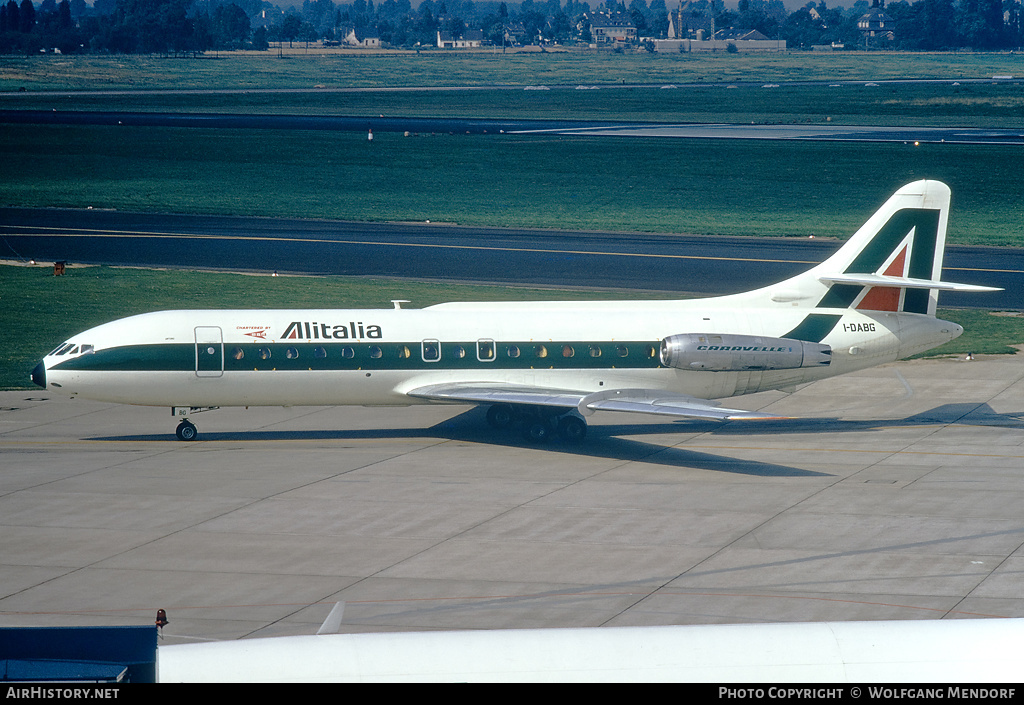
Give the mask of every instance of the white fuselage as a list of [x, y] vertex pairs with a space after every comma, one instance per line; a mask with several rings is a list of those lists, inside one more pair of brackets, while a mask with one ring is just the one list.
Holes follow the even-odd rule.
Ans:
[[813, 314], [836, 319], [820, 342], [832, 346], [832, 362], [824, 367], [774, 370], [716, 371], [666, 368], [658, 360], [658, 343], [674, 334], [701, 332], [783, 337], [813, 313], [804, 306], [785, 302], [759, 306], [744, 306], [747, 294], [706, 300], [445, 304], [424, 309], [314, 310], [203, 310], [155, 312], [110, 322], [75, 336], [44, 359], [48, 386], [71, 395], [104, 401], [155, 406], [346, 405], [405, 405], [423, 402], [405, 394], [415, 388], [445, 382], [500, 383], [591, 392], [621, 388], [655, 388], [710, 400], [787, 387], [891, 361], [932, 347], [960, 335], [960, 326], [924, 315], [843, 309]]

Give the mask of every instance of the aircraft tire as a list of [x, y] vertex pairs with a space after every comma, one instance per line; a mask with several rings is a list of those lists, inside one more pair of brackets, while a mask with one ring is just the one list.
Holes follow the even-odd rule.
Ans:
[[196, 426], [189, 421], [185, 420], [179, 424], [176, 430], [176, 435], [179, 440], [186, 441], [192, 441], [196, 439], [198, 434]]
[[524, 425], [523, 430], [523, 437], [528, 441], [532, 443], [539, 444], [547, 442], [550, 437], [550, 428], [548, 424], [542, 421], [532, 421]]
[[560, 420], [558, 424], [558, 433], [560, 438], [567, 443], [580, 443], [585, 439], [587, 432], [587, 425], [585, 421], [576, 416], [571, 415], [567, 415]]
[[486, 419], [489, 425], [495, 428], [502, 429], [510, 427], [515, 422], [515, 414], [511, 405], [505, 404], [496, 404], [489, 407], [487, 411]]

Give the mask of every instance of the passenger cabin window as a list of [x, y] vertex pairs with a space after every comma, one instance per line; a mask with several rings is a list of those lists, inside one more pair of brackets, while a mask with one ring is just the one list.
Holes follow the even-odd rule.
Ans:
[[297, 359], [299, 355], [298, 349], [294, 347], [290, 347], [286, 349], [285, 355], [287, 359]]
[[244, 357], [244, 352], [242, 348], [238, 346], [234, 346], [231, 351], [231, 357], [236, 360], [242, 360]]
[[424, 362], [436, 362], [440, 360], [440, 344], [438, 340], [424, 340], [421, 345], [421, 355]]
[[616, 348], [617, 355], [620, 357], [627, 357], [629, 353], [627, 346], [623, 345], [618, 345]]
[[495, 362], [495, 341], [488, 338], [484, 338], [476, 341], [476, 359], [483, 363], [491, 363]]
[[314, 358], [319, 359], [325, 359], [327, 356], [327, 350], [321, 346], [317, 346], [313, 351]]
[[536, 357], [541, 358], [546, 358], [548, 355], [548, 351], [545, 345], [538, 345], [534, 347], [534, 353]]
[[575, 352], [573, 347], [570, 345], [564, 345], [562, 349], [562, 358], [570, 358], [574, 357]]
[[451, 353], [455, 358], [459, 359], [463, 359], [466, 355], [466, 351], [464, 347], [460, 345], [456, 345], [452, 348]]
[[515, 359], [520, 357], [520, 347], [513, 345], [507, 347], [506, 351], [509, 358]]
[[602, 352], [600, 347], [592, 344], [589, 348], [589, 353], [590, 357], [595, 358], [601, 357]]
[[382, 357], [382, 349], [378, 346], [370, 346], [370, 357], [374, 359], [378, 359]]
[[350, 359], [354, 358], [355, 354], [353, 347], [344, 346], [341, 351], [342, 357], [346, 359]]

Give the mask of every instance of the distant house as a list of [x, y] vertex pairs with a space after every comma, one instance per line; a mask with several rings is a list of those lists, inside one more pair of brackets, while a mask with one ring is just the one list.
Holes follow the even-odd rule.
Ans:
[[618, 13], [614, 15], [598, 14], [590, 18], [590, 29], [592, 40], [596, 45], [610, 45], [628, 43], [635, 43], [637, 39], [637, 29], [634, 23], [623, 14]]
[[254, 15], [250, 22], [254, 28], [259, 26], [268, 27], [281, 23], [284, 17], [284, 12], [278, 8], [275, 7], [271, 8], [264, 8]]
[[880, 40], [893, 40], [895, 36], [895, 21], [884, 12], [884, 0], [873, 0], [871, 10], [860, 18], [858, 22], [858, 28], [864, 38], [865, 46], [869, 45], [873, 39], [876, 43]]
[[528, 39], [528, 32], [522, 22], [513, 22], [504, 24], [504, 39], [505, 43], [511, 45], [515, 44], [522, 45], [527, 43]]
[[437, 46], [440, 48], [457, 49], [472, 48], [478, 48], [482, 46], [483, 40], [483, 30], [466, 30], [461, 37], [454, 37], [448, 31], [437, 31]]
[[757, 30], [729, 28], [717, 31], [713, 37], [704, 38], [704, 30], [697, 30], [695, 38], [667, 39], [656, 39], [651, 41], [656, 52], [680, 53], [730, 51], [747, 52], [780, 52], [786, 50], [786, 41], [782, 39], [774, 40], [768, 38]]
[[756, 30], [731, 28], [716, 30], [714, 20], [706, 11], [706, 6], [687, 0], [679, 3], [677, 10], [668, 12], [668, 31], [667, 38], [650, 40], [656, 52], [683, 53], [728, 51], [751, 52], [777, 52], [786, 50], [786, 40], [772, 40]]
[[357, 28], [351, 27], [344, 31], [344, 37], [341, 43], [347, 46], [365, 48], [380, 48], [380, 39], [376, 30], [368, 28]]

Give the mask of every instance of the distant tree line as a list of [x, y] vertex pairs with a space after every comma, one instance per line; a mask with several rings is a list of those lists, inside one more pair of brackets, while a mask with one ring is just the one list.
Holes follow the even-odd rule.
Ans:
[[[485, 40], [498, 45], [510, 42], [528, 44], [590, 42], [589, 20], [598, 12], [632, 20], [640, 37], [664, 37], [669, 26], [666, 0], [605, 0], [594, 5], [576, 0], [524, 0], [518, 5], [495, 1], [451, 0], [425, 0], [414, 9], [409, 0], [355, 0], [343, 4], [328, 0], [304, 0], [301, 6], [281, 8], [263, 0], [97, 0], [89, 7], [84, 0], [5, 0], [0, 0], [0, 53], [34, 53], [57, 50], [63, 53], [143, 53], [188, 54], [214, 50], [267, 49], [270, 42], [342, 41], [353, 27], [374, 33], [384, 45], [399, 47], [434, 46], [439, 30], [459, 38], [468, 30], [481, 30]], [[914, 50], [941, 50], [967, 47], [977, 50], [1013, 49], [1024, 45], [1020, 0], [896, 0], [883, 7], [897, 28], [894, 37], [873, 40], [872, 47]], [[714, 18], [714, 27], [757, 30], [770, 39], [784, 39], [791, 49], [832, 43], [861, 48], [864, 42], [857, 21], [870, 10], [867, 0], [858, 0], [851, 8], [829, 7], [819, 0], [788, 14], [780, 0], [740, 0], [736, 10], [726, 10], [722, 0], [690, 0], [686, 11]], [[668, 0], [674, 10], [679, 0]]]
[[[42, 0], [37, 9], [31, 0], [9, 0], [0, 9], [0, 53], [34, 53], [57, 50], [63, 53], [198, 53], [214, 49], [267, 48], [266, 40], [260, 41], [266, 30], [253, 32], [250, 11], [253, 15], [259, 10], [260, 0], [239, 0], [235, 2], [207, 2], [203, 0], [96, 0], [91, 8], [82, 0]], [[243, 7], [243, 3], [249, 5], [249, 13]]]
[[969, 47], [980, 50], [1020, 48], [1024, 42], [1021, 20], [1021, 3], [1015, 0], [921, 0], [911, 3], [904, 0], [886, 5], [886, 11], [896, 22], [899, 29], [898, 47], [911, 50], [943, 50]]

